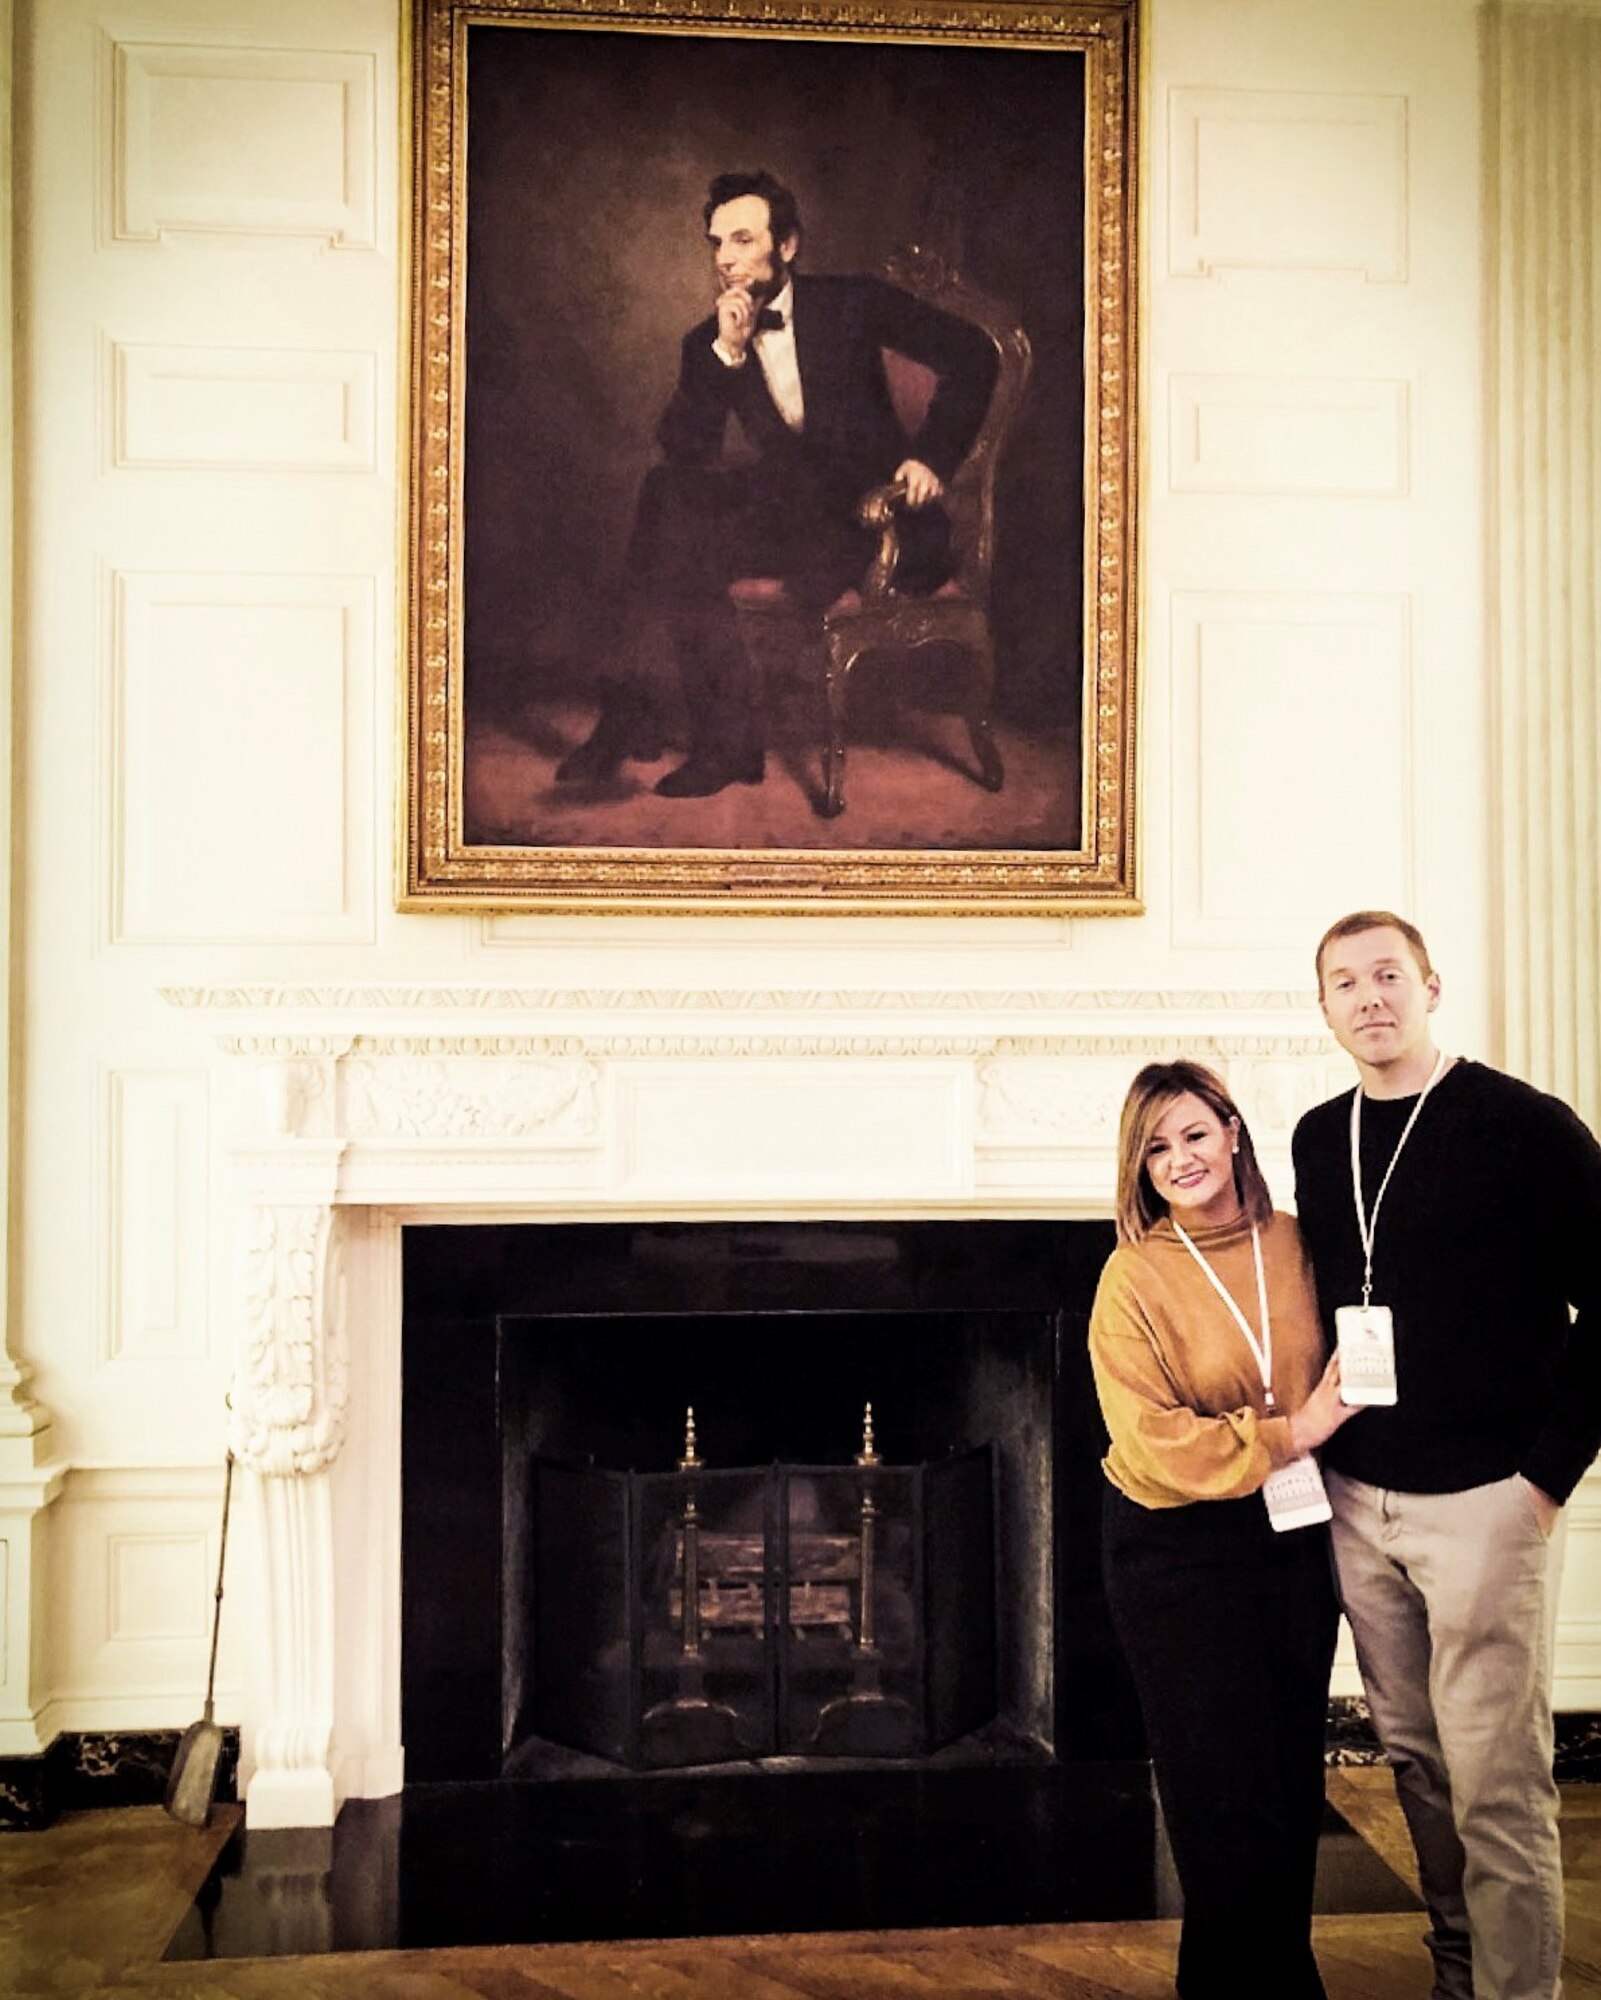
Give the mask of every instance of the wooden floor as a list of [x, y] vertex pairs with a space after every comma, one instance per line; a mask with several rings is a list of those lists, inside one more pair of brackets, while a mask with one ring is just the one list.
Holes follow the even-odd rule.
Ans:
[[[45, 1833], [0, 1835], [0, 1993], [108, 2000], [113, 1996], [161, 1996], [167, 2000], [322, 2000], [322, 1996], [393, 1996], [395, 2000], [625, 2000], [907, 2000], [936, 1995], [948, 2000], [1167, 2000], [1177, 1925], [1171, 1922], [686, 1942], [459, 1949], [163, 1965], [158, 1956], [224, 1842], [231, 1819], [202, 1832], [182, 1827], [150, 1808], [71, 1815]], [[1331, 2000], [1425, 2000], [1429, 1984], [1419, 1914], [1319, 1918], [1316, 1942]], [[1563, 1835], [1569, 1911], [1567, 2000], [1601, 2000], [1601, 1786], [1569, 1786], [1563, 1792]], [[1412, 1878], [1406, 1840], [1384, 1771], [1331, 1771], [1331, 1801], [1398, 1871]]]

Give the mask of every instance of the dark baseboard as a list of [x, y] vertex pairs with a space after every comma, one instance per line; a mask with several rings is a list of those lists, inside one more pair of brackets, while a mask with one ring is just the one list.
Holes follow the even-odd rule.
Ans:
[[[1555, 1717], [1554, 1775], [1559, 1783], [1595, 1782], [1601, 1779], [1601, 1715], [1586, 1711], [1559, 1712]], [[1377, 1765], [1384, 1761], [1365, 1701], [1360, 1698], [1343, 1697], [1330, 1699], [1326, 1759], [1330, 1765]]]
[[[31, 1756], [0, 1757], [0, 1831], [35, 1831], [51, 1824], [61, 1812], [102, 1807], [161, 1804], [181, 1731], [168, 1729], [112, 1732], [67, 1732], [58, 1736], [44, 1752]], [[223, 1801], [235, 1800], [239, 1742], [238, 1728], [227, 1728], [218, 1769], [216, 1796]]]
[[[40, 1830], [67, 1810], [161, 1803], [180, 1732], [176, 1730], [64, 1733], [43, 1754], [0, 1758], [0, 1832]], [[1559, 1782], [1601, 1782], [1601, 1713], [1579, 1711], [1559, 1713], [1555, 1719], [1555, 1774]], [[1384, 1761], [1364, 1700], [1339, 1696], [1330, 1700], [1326, 1758], [1330, 1765], [1376, 1765]], [[238, 1729], [227, 1728], [218, 1772], [216, 1798], [227, 1803], [237, 1799]]]
[[1601, 1779], [1601, 1716], [1593, 1712], [1576, 1711], [1556, 1714], [1554, 1770], [1559, 1782], [1594, 1782]]
[[1326, 1763], [1336, 1766], [1373, 1765], [1383, 1763], [1383, 1755], [1364, 1699], [1357, 1697], [1330, 1697], [1326, 1738]]

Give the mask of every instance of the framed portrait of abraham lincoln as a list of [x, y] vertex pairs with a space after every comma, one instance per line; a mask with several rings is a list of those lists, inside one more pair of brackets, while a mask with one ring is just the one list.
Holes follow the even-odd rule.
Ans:
[[608, 912], [1111, 913], [1137, 910], [1135, 767], [1136, 9], [1132, 0], [1039, 7], [1012, 0], [415, 0], [408, 636], [403, 906]]

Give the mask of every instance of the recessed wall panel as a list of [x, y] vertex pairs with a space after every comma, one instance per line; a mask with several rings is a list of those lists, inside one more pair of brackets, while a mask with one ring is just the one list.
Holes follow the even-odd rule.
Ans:
[[109, 1208], [110, 1304], [107, 1349], [111, 1361], [203, 1360], [207, 1353], [207, 1079], [203, 1073], [120, 1072], [109, 1078]]
[[375, 61], [370, 54], [297, 49], [172, 46], [123, 42], [113, 48], [113, 209], [116, 237], [156, 242], [164, 233], [196, 231], [322, 239], [336, 248], [370, 249], [375, 243]]
[[364, 578], [307, 576], [126, 576], [117, 579], [113, 672], [114, 938], [118, 941], [319, 939], [361, 935], [369, 919], [365, 856], [371, 839], [370, 720], [362, 712], [371, 684], [372, 589]]
[[[60, 1729], [112, 1730], [183, 1726], [193, 1720], [205, 1689], [219, 1551], [219, 1523], [224, 1475], [221, 1463], [77, 1465], [69, 1472], [52, 1516], [50, 1713]], [[238, 1715], [233, 1656], [250, 1623], [248, 1573], [237, 1510], [230, 1536], [218, 1664], [217, 1718], [227, 1723]], [[189, 1446], [220, 1455], [220, 1413], [208, 1399]]]
[[1265, 496], [1403, 497], [1408, 487], [1407, 384], [1395, 380], [1285, 379], [1224, 375], [1174, 375], [1169, 390], [1170, 487], [1173, 491]]
[[289, 472], [374, 471], [376, 460], [376, 359], [370, 353], [133, 344], [113, 347], [113, 464], [121, 469], [204, 469]]
[[201, 1533], [112, 1533], [106, 1538], [107, 1598], [105, 1633], [107, 1642], [197, 1639], [206, 1633], [210, 1594], [207, 1536]]
[[1170, 190], [1169, 272], [1202, 277], [1228, 266], [1283, 271], [1350, 270], [1373, 282], [1399, 282], [1407, 276], [1407, 128], [1405, 99], [1395, 96], [1179, 87], [1169, 92]]
[[1289, 593], [1180, 593], [1174, 598], [1172, 742], [1175, 944], [1291, 946], [1351, 907], [1412, 907], [1411, 695], [1405, 602], [1392, 597], [1294, 595]]

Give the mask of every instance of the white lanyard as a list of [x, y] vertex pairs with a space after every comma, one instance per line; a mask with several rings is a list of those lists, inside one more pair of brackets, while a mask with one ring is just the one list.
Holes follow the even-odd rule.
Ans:
[[1371, 1218], [1367, 1212], [1363, 1193], [1361, 1163], [1361, 1109], [1363, 1093], [1359, 1084], [1354, 1094], [1350, 1118], [1350, 1144], [1353, 1192], [1360, 1239], [1364, 1254], [1363, 1307], [1368, 1307], [1371, 1298], [1373, 1255], [1379, 1209], [1401, 1153], [1429, 1094], [1445, 1070], [1448, 1059], [1442, 1051], [1401, 1133], [1375, 1196]]
[[1179, 1239], [1196, 1261], [1232, 1316], [1255, 1358], [1264, 1388], [1266, 1405], [1271, 1411], [1276, 1405], [1271, 1383], [1272, 1373], [1272, 1333], [1260, 1240], [1260, 1228], [1253, 1224], [1252, 1239], [1262, 1336], [1259, 1340], [1239, 1306], [1222, 1282], [1209, 1262], [1175, 1218], [1172, 1224]]

